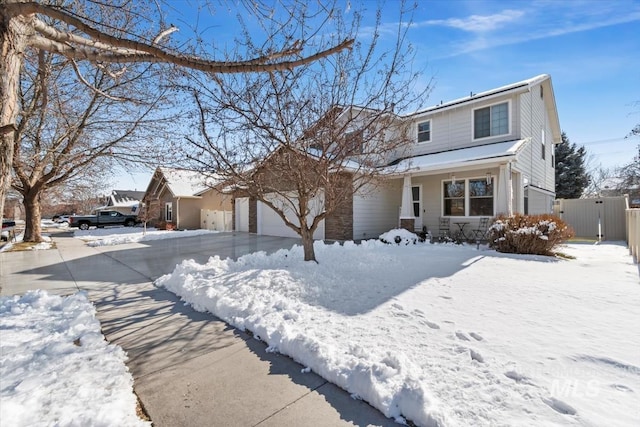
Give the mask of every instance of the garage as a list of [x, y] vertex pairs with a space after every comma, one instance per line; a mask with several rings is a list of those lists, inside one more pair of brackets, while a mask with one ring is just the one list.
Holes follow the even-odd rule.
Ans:
[[[300, 237], [291, 228], [287, 227], [281, 217], [271, 208], [262, 202], [258, 202], [257, 207], [258, 228], [257, 233], [263, 235], [286, 237]], [[317, 196], [311, 203], [310, 213], [308, 218], [310, 220], [323, 209], [323, 196]], [[324, 219], [319, 225], [314, 234], [314, 239], [320, 240], [324, 239]], [[291, 209], [285, 209], [285, 214], [293, 223], [298, 224], [297, 219]], [[286, 207], [283, 201], [278, 202], [278, 197], [274, 195], [269, 199], [276, 201], [279, 206]]]

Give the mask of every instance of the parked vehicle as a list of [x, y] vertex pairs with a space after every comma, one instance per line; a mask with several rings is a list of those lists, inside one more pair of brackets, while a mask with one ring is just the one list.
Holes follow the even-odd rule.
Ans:
[[2, 222], [2, 230], [0, 234], [0, 240], [3, 240], [8, 241], [15, 228], [16, 224], [15, 221], [11, 220], [7, 220], [3, 219]]
[[91, 226], [95, 226], [99, 228], [106, 226], [121, 225], [131, 227], [140, 222], [136, 215], [125, 215], [116, 211], [101, 211], [96, 215], [72, 215], [68, 217], [70, 227], [77, 227], [83, 230], [87, 230]]
[[53, 221], [57, 223], [60, 224], [69, 224], [69, 215], [61, 215], [56, 219]]

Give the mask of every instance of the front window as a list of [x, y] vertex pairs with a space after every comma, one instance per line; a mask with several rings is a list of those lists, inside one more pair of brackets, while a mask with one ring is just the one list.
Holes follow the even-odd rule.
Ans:
[[172, 221], [172, 203], [166, 203], [165, 206], [165, 221], [170, 222]]
[[450, 181], [448, 182], [444, 182], [444, 216], [465, 216], [465, 181]]
[[469, 216], [493, 216], [493, 178], [487, 179], [473, 179], [469, 180]]
[[509, 130], [508, 121], [508, 102], [474, 110], [474, 139], [483, 138], [493, 136], [508, 134]]
[[494, 216], [494, 179], [491, 177], [485, 177], [443, 182], [443, 216]]
[[426, 122], [419, 123], [418, 126], [418, 143], [429, 142], [430, 140], [431, 131], [430, 126], [430, 121], [424, 121]]

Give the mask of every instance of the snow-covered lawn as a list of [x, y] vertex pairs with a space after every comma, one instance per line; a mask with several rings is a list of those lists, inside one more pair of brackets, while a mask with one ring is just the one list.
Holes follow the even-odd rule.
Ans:
[[53, 296], [41, 291], [29, 291], [25, 296], [0, 297], [0, 424], [10, 426], [142, 426], [151, 424], [139, 419], [136, 414], [136, 399], [133, 393], [133, 379], [125, 364], [126, 356], [120, 347], [107, 343], [102, 335], [99, 322], [95, 317], [95, 309], [82, 293], [66, 297]]
[[270, 256], [258, 252], [235, 261], [213, 258], [204, 266], [188, 260], [155, 282], [181, 296], [198, 310], [209, 311], [241, 329], [249, 329], [273, 350], [287, 355], [397, 420], [409, 419], [421, 426], [517, 426], [545, 425], [638, 426], [640, 422], [640, 286], [637, 268], [623, 245], [569, 245], [561, 250], [576, 259], [555, 259], [539, 256], [508, 255], [473, 246], [419, 244], [394, 246], [370, 240], [359, 246], [349, 242], [343, 246], [315, 244], [319, 264], [303, 262], [302, 249], [282, 250]]
[[218, 233], [217, 231], [203, 230], [189, 230], [177, 231], [157, 230], [154, 228], [148, 228], [146, 232], [140, 227], [108, 227], [100, 229], [80, 230], [76, 229], [74, 232], [74, 237], [87, 241], [87, 246], [107, 246], [156, 240], [190, 237], [207, 234]]

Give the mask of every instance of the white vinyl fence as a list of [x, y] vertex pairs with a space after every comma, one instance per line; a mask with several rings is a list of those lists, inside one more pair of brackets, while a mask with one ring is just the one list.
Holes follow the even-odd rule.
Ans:
[[630, 254], [633, 256], [634, 262], [638, 263], [640, 260], [640, 209], [626, 209], [626, 218], [627, 240], [628, 245]]
[[573, 228], [578, 238], [614, 241], [622, 241], [626, 240], [625, 211], [628, 205], [628, 198], [623, 196], [619, 197], [610, 197], [579, 199], [559, 199], [554, 202], [554, 214], [558, 216]]
[[201, 228], [204, 229], [216, 231], [232, 231], [232, 211], [213, 210], [209, 210], [201, 209]]

